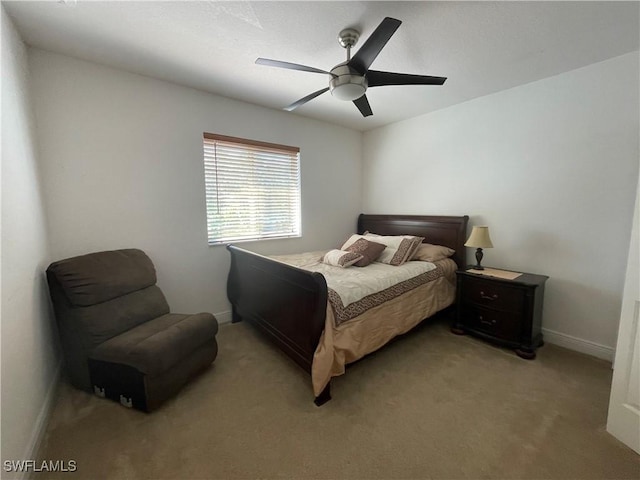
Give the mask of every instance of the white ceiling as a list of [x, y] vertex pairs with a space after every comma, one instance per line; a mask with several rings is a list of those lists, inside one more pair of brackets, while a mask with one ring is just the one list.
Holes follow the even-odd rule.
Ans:
[[[377, 70], [449, 77], [444, 86], [394, 86], [370, 88], [367, 93], [374, 115], [364, 119], [352, 103], [340, 101], [327, 92], [292, 113], [335, 123], [364, 131], [640, 49], [639, 2], [459, 2], [455, 1], [369, 2], [176, 1], [104, 2], [81, 0], [63, 0], [46, 2], [2, 2], [27, 44], [272, 108], [281, 108], [312, 92], [328, 86], [329, 76], [255, 65], [258, 56], [307, 65], [327, 70], [346, 59], [346, 51], [336, 42], [339, 31], [349, 26], [361, 32], [360, 46], [386, 15], [404, 22], [371, 66]], [[610, 84], [615, 89], [615, 77]]]

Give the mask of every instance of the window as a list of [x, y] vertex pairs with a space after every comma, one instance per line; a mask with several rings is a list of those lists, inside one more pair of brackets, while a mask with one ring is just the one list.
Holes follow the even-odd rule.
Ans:
[[300, 236], [300, 177], [299, 148], [213, 134], [204, 133], [203, 137], [206, 195], [208, 239], [210, 245], [232, 242]]

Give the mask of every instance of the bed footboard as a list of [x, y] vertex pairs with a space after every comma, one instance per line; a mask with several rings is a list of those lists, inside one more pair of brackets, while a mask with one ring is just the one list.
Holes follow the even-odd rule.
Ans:
[[324, 329], [327, 303], [327, 286], [324, 277], [320, 274], [303, 270], [242, 249], [229, 244], [227, 248], [231, 255], [231, 264], [227, 286], [227, 294], [232, 307], [233, 322], [245, 320], [253, 324], [291, 358], [310, 373], [314, 354]]

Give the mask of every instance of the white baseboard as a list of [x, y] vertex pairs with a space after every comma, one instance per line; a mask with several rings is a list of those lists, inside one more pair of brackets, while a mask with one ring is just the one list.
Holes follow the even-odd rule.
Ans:
[[558, 332], [544, 328], [542, 328], [545, 342], [583, 353], [608, 361], [613, 362], [615, 354], [615, 349], [613, 348]]
[[[25, 449], [22, 459], [28, 460], [30, 459], [35, 460], [39, 459], [40, 450], [45, 436], [46, 430], [54, 405], [56, 393], [57, 392], [62, 370], [62, 360], [60, 360], [57, 365], [50, 383], [47, 390], [41, 409], [33, 429], [30, 440]], [[26, 480], [32, 478], [35, 474], [32, 470], [25, 472], [16, 472], [15, 480]]]
[[219, 324], [224, 324], [231, 323], [232, 319], [232, 312], [230, 311], [226, 311], [222, 312], [216, 313], [214, 315], [216, 318]]

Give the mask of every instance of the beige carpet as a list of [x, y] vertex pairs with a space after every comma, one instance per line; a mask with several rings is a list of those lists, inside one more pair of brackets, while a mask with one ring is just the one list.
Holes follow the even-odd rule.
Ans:
[[41, 456], [49, 460], [76, 460], [76, 473], [40, 474], [35, 478], [132, 479], [602, 479], [640, 478], [640, 457], [607, 433], [605, 427], [612, 371], [609, 363], [551, 345], [540, 348], [536, 361], [524, 361], [508, 350], [492, 347], [474, 338], [453, 336], [442, 322], [423, 324], [415, 331], [350, 367], [346, 375], [333, 380], [333, 400], [318, 409], [314, 404], [309, 379], [303, 371], [266, 342], [246, 324], [222, 325], [218, 338], [221, 350], [215, 364], [157, 412], [147, 415], [62, 385]]

